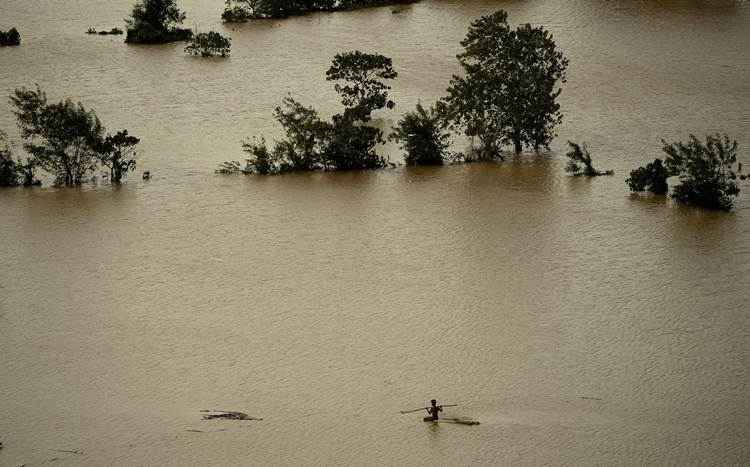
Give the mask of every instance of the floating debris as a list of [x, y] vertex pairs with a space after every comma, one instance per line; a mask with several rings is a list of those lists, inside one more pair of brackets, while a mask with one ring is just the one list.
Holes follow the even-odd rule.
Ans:
[[245, 413], [236, 411], [210, 410], [202, 410], [201, 412], [207, 413], [203, 416], [203, 420], [225, 419], [228, 420], [242, 420], [259, 421], [263, 418], [252, 417]]

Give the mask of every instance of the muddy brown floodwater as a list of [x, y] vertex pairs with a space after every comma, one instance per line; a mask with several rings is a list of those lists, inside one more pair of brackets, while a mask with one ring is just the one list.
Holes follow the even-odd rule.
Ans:
[[[189, 27], [230, 33], [234, 47], [229, 60], [200, 60], [184, 55], [181, 44], [149, 47], [123, 45], [121, 37], [88, 36], [85, 29], [121, 26], [132, 1], [2, 0], [0, 27], [17, 26], [24, 38], [22, 47], [0, 49], [0, 95], [38, 82], [53, 100], [69, 96], [95, 109], [109, 129], [126, 128], [142, 139], [138, 173], [123, 187], [0, 189], [0, 466], [38, 465], [56, 458], [55, 465], [669, 465], [750, 463], [750, 306], [750, 196], [743, 192], [733, 213], [712, 213], [678, 206], [661, 198], [631, 198], [624, 183], [628, 170], [659, 155], [660, 141], [723, 130], [739, 140], [745, 162], [750, 163], [750, 4], [742, 1], [423, 1], [395, 14], [385, 8], [224, 27], [219, 22], [223, 1], [182, 0]], [[329, 116], [339, 103], [324, 74], [334, 53], [355, 48], [390, 55], [400, 75], [392, 91], [398, 107], [377, 117], [386, 128], [419, 101], [429, 104], [442, 94], [457, 66], [454, 56], [471, 20], [499, 8], [508, 9], [511, 22], [545, 24], [572, 61], [562, 100], [566, 120], [550, 155], [512, 158], [506, 163], [364, 173], [310, 174], [263, 178], [214, 176], [217, 162], [242, 158], [239, 142], [248, 135], [279, 135], [270, 113], [288, 92]], [[590, 180], [566, 178], [562, 159], [566, 140], [588, 141], [600, 169], [614, 169], [617, 175]], [[433, 398], [461, 405], [446, 415], [479, 419], [480, 426], [424, 424], [422, 414], [398, 415]], [[201, 410], [239, 411], [264, 420], [202, 420]], [[0, 127], [19, 141], [8, 101], [0, 104]], [[401, 158], [396, 147], [386, 147], [392, 161]], [[154, 174], [149, 182], [140, 180], [143, 169]]]

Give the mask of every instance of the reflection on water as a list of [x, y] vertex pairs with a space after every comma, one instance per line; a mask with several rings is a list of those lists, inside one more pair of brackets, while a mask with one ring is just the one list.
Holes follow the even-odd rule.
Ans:
[[[69, 96], [95, 108], [109, 129], [126, 128], [144, 140], [139, 170], [152, 170], [153, 180], [134, 178], [121, 188], [0, 190], [0, 413], [1, 465], [39, 464], [58, 456], [60, 465], [296, 465], [643, 464], [742, 464], [748, 462], [748, 320], [746, 308], [750, 264], [748, 196], [741, 197], [734, 214], [712, 213], [679, 206], [662, 197], [629, 196], [624, 181], [630, 169], [658, 156], [661, 139], [683, 139], [688, 132], [726, 131], [748, 149], [750, 10], [744, 2], [423, 1], [394, 16], [388, 8], [231, 26], [218, 23], [222, 2], [184, 1], [189, 26], [228, 31], [233, 37], [233, 57], [218, 64], [185, 57], [181, 46], [127, 47], [119, 39], [86, 36], [85, 29], [119, 26], [130, 2], [57, 2], [6, 0], [0, 7], [3, 24], [17, 26], [25, 38], [22, 48], [0, 50], [0, 93], [37, 82], [54, 98]], [[292, 174], [268, 178], [215, 176], [217, 162], [241, 158], [239, 141], [248, 136], [279, 134], [270, 113], [287, 92], [328, 115], [338, 110], [338, 98], [323, 76], [333, 54], [352, 47], [390, 55], [400, 75], [393, 89], [398, 109], [380, 116], [385, 129], [419, 101], [427, 105], [442, 94], [457, 66], [454, 55], [471, 19], [500, 7], [509, 9], [511, 21], [547, 24], [571, 58], [570, 80], [563, 94], [564, 124], [550, 155], [510, 157], [506, 162], [354, 173]], [[616, 176], [589, 180], [564, 176], [565, 140], [588, 141], [597, 166], [615, 170]], [[448, 415], [477, 418], [481, 426], [434, 426], [397, 412], [433, 398], [461, 405]], [[265, 418], [262, 422], [201, 421], [200, 409], [239, 410]], [[15, 123], [7, 105], [0, 107], [0, 128], [15, 136]], [[384, 148], [392, 161], [400, 157], [395, 145]], [[82, 456], [53, 450], [82, 450]]]

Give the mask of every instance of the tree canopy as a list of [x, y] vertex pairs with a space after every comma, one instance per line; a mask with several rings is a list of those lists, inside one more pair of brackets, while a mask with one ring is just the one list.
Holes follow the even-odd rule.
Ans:
[[418, 0], [226, 0], [222, 20], [229, 22], [243, 22], [251, 19], [274, 18], [282, 18], [320, 11], [329, 11], [348, 10], [376, 6], [395, 4], [413, 3]]
[[462, 76], [453, 76], [447, 94], [441, 103], [440, 110], [453, 127], [463, 129], [466, 135], [480, 139], [479, 157], [485, 159], [499, 157], [503, 144], [512, 144], [515, 152], [520, 154], [524, 147], [531, 147], [538, 151], [541, 147], [548, 147], [554, 135], [554, 127], [562, 121], [562, 115], [557, 100], [561, 91], [560, 84], [565, 82], [568, 61], [557, 47], [551, 34], [543, 28], [527, 24], [513, 30], [507, 23], [507, 13], [501, 10], [473, 22], [466, 37], [461, 43], [465, 50], [457, 57], [464, 72]]
[[428, 110], [418, 103], [414, 112], [407, 112], [394, 128], [389, 138], [401, 144], [401, 149], [406, 152], [405, 161], [407, 165], [442, 165], [447, 153], [450, 137], [442, 130], [441, 119], [433, 107]]
[[175, 0], [140, 0], [133, 8], [130, 18], [126, 19], [127, 27], [126, 42], [139, 43], [161, 43], [188, 40], [192, 37], [192, 30], [177, 28], [186, 18], [185, 13], [179, 9]]
[[394, 102], [388, 99], [388, 92], [391, 88], [384, 81], [397, 78], [398, 74], [393, 68], [391, 58], [378, 54], [370, 54], [356, 51], [337, 54], [334, 58], [331, 66], [326, 73], [326, 80], [336, 82], [334, 88], [340, 96], [349, 118], [362, 121], [369, 121], [373, 111], [386, 107], [390, 109], [395, 106]]
[[650, 191], [656, 194], [662, 195], [668, 193], [668, 181], [669, 173], [664, 165], [662, 160], [657, 158], [653, 162], [648, 164], [644, 167], [640, 167], [630, 172], [630, 177], [625, 181], [633, 192], [645, 191]]
[[714, 134], [706, 136], [705, 144], [695, 136], [691, 134], [687, 143], [680, 142], [668, 143], [663, 140], [663, 150], [667, 156], [664, 163], [670, 175], [679, 177], [680, 184], [674, 187], [672, 196], [677, 200], [684, 203], [704, 207], [709, 209], [730, 210], [733, 206], [733, 198], [739, 194], [740, 190], [737, 183], [737, 174], [736, 170], [738, 141], [731, 141], [727, 135]]
[[345, 111], [333, 116], [330, 121], [323, 121], [316, 110], [300, 103], [290, 96], [285, 98], [280, 106], [275, 109], [274, 116], [285, 130], [285, 138], [276, 142], [270, 150], [264, 138], [253, 138], [243, 143], [243, 150], [250, 155], [245, 170], [240, 169], [240, 164], [232, 161], [222, 164], [217, 171], [221, 173], [250, 172], [264, 174], [321, 169], [328, 170], [344, 170], [380, 168], [386, 165], [385, 159], [377, 154], [376, 146], [385, 142], [382, 131], [367, 124], [375, 110], [395, 105], [388, 99], [388, 87], [383, 80], [397, 77], [390, 58], [380, 55], [356, 51], [336, 55], [326, 75], [327, 79], [336, 82], [335, 88], [341, 96]]
[[13, 159], [11, 147], [6, 133], [0, 130], [0, 187], [18, 186], [20, 175], [15, 160]]
[[0, 46], [19, 46], [21, 43], [21, 38], [20, 34], [16, 28], [12, 28], [6, 32], [4, 31], [0, 31]]
[[194, 36], [190, 44], [184, 50], [191, 55], [199, 55], [203, 57], [212, 57], [218, 55], [222, 57], [226, 57], [230, 54], [231, 48], [231, 38], [224, 36], [217, 32], [211, 31], [207, 33], [200, 33]]
[[115, 182], [119, 182], [122, 174], [135, 167], [135, 161], [126, 158], [138, 143], [138, 139], [128, 135], [126, 131], [105, 137], [105, 130], [95, 112], [87, 109], [80, 103], [73, 103], [70, 99], [50, 104], [45, 93], [38, 87], [34, 90], [23, 88], [17, 89], [10, 97], [11, 104], [15, 107], [15, 113], [24, 143], [24, 148], [31, 156], [30, 167], [39, 167], [53, 175], [57, 183], [70, 186], [81, 184], [89, 173], [93, 172], [100, 162], [111, 168], [113, 174], [117, 174]]

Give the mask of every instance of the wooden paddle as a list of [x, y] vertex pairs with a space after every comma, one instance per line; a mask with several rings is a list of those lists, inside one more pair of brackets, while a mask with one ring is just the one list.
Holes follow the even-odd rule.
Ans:
[[[418, 412], [424, 410], [431, 408], [432, 407], [425, 407], [421, 408], [412, 410], [400, 411], [401, 414], [406, 414]], [[456, 407], [459, 405], [455, 404], [451, 404], [453, 405], [439, 405], [436, 407]]]

